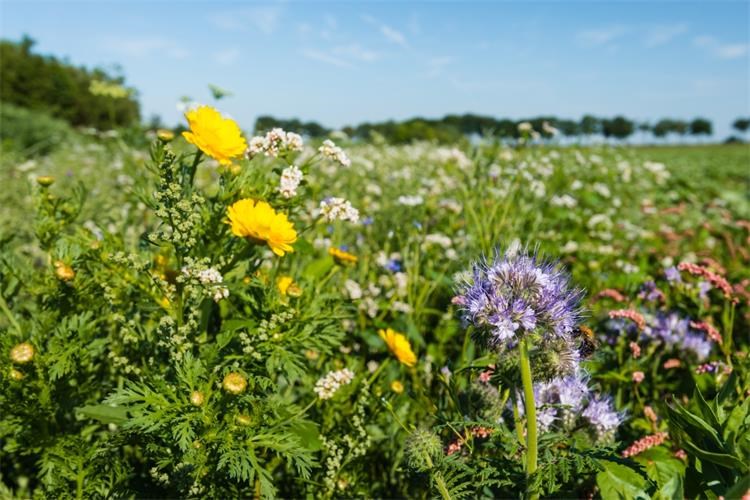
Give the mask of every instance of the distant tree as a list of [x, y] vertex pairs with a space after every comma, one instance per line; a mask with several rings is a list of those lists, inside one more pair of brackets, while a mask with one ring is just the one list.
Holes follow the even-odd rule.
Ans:
[[634, 123], [622, 116], [616, 116], [615, 118], [602, 121], [602, 133], [607, 138], [612, 137], [619, 140], [624, 140], [632, 134], [634, 130]]
[[673, 130], [673, 120], [669, 119], [661, 119], [653, 126], [652, 131], [653, 135], [658, 138], [663, 139], [667, 137]]
[[712, 124], [709, 120], [702, 118], [696, 118], [690, 123], [689, 128], [690, 134], [697, 137], [703, 135], [708, 136], [712, 134]]
[[690, 124], [686, 121], [677, 119], [672, 121], [672, 130], [675, 134], [679, 135], [681, 139], [685, 137], [688, 133]]
[[744, 134], [750, 127], [750, 118], [738, 118], [732, 123], [733, 128], [740, 132]]
[[564, 136], [569, 137], [575, 137], [581, 135], [581, 127], [579, 123], [573, 120], [566, 119], [562, 119], [557, 121], [556, 125], [559, 130]]
[[580, 128], [582, 135], [589, 136], [602, 133], [602, 121], [594, 116], [588, 115], [584, 115], [580, 122]]
[[135, 89], [125, 87], [122, 75], [113, 76], [102, 69], [89, 69], [76, 67], [64, 60], [33, 53], [34, 41], [25, 35], [19, 42], [0, 41], [0, 100], [25, 108], [42, 112], [64, 120], [75, 126], [87, 126], [102, 129], [132, 125], [140, 120], [140, 112]]

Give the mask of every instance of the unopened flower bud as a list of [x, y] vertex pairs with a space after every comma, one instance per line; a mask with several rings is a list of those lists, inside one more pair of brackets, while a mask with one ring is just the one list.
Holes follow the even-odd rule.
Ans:
[[55, 181], [54, 177], [50, 176], [38, 176], [36, 180], [39, 185], [43, 187], [48, 187], [52, 185]]
[[75, 277], [75, 272], [72, 267], [66, 264], [62, 261], [59, 260], [54, 263], [55, 273], [58, 279], [62, 281], [72, 281]]
[[236, 395], [241, 394], [245, 390], [247, 386], [247, 382], [246, 378], [242, 375], [236, 372], [229, 372], [223, 380], [222, 386], [226, 391]]
[[169, 142], [174, 139], [174, 134], [172, 131], [165, 129], [159, 129], [157, 132], [157, 138], [163, 142]]
[[200, 391], [193, 391], [190, 395], [190, 403], [193, 405], [198, 407], [203, 405], [203, 404], [205, 400], [204, 394]]
[[391, 384], [390, 386], [392, 391], [398, 394], [399, 394], [403, 393], [404, 389], [404, 388], [403, 384], [399, 381], [398, 380], [394, 380]]
[[19, 381], [24, 378], [24, 374], [18, 370], [14, 368], [10, 370], [9, 375], [10, 378], [15, 381]]
[[250, 416], [242, 414], [235, 416], [235, 421], [238, 425], [243, 426], [250, 426], [252, 422], [252, 420]]
[[13, 347], [10, 352], [10, 357], [13, 363], [20, 364], [24, 364], [30, 362], [33, 358], [35, 354], [35, 349], [31, 344], [27, 342], [23, 342]]

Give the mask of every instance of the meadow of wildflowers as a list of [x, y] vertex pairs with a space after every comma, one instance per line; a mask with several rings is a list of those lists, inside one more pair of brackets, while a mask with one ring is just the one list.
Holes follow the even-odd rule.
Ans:
[[750, 206], [746, 147], [643, 149], [620, 147], [557, 147], [534, 140], [534, 128], [523, 126], [526, 139], [510, 146], [489, 139], [447, 147], [424, 142], [403, 146], [352, 142], [340, 134], [319, 143], [277, 128], [253, 137], [215, 108], [203, 106], [186, 112], [187, 132], [79, 134], [47, 156], [27, 157], [11, 150], [0, 159], [5, 188], [0, 197], [0, 493], [7, 498], [330, 498], [334, 497], [479, 498], [599, 497], [604, 498], [744, 498], [750, 492]]

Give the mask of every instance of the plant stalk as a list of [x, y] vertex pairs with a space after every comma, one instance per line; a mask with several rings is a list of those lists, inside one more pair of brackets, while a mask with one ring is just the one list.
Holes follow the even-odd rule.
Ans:
[[[519, 346], [520, 354], [520, 364], [522, 383], [524, 392], [524, 396], [526, 420], [526, 437], [527, 443], [526, 466], [527, 484], [537, 468], [538, 449], [537, 448], [537, 424], [535, 402], [531, 369], [528, 348], [528, 341], [525, 337], [521, 339]], [[534, 500], [538, 498], [538, 494], [532, 494], [527, 497]]]

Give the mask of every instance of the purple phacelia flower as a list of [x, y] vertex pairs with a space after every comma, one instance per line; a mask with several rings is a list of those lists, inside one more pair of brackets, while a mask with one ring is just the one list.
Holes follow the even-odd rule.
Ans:
[[674, 312], [665, 313], [659, 312], [649, 323], [645, 332], [646, 336], [654, 340], [661, 340], [667, 347], [675, 347], [684, 351], [689, 351], [695, 354], [699, 362], [702, 361], [708, 357], [712, 348], [712, 343], [701, 333], [696, 331], [690, 327], [690, 319], [681, 317], [678, 313]]
[[679, 270], [675, 266], [671, 266], [664, 270], [664, 275], [666, 279], [670, 284], [681, 283], [682, 281], [681, 276]]
[[[534, 384], [535, 405], [537, 409], [537, 422], [541, 433], [557, 429], [572, 431], [580, 427], [580, 423], [588, 424], [595, 435], [597, 441], [609, 441], [614, 437], [614, 433], [623, 420], [623, 414], [615, 411], [611, 398], [601, 396], [592, 390], [588, 385], [588, 379], [581, 371], [574, 375]], [[524, 415], [523, 395], [519, 390], [517, 397], [519, 415]]]
[[541, 260], [536, 253], [530, 254], [522, 252], [509, 251], [504, 255], [497, 254], [493, 261], [483, 261], [474, 265], [472, 278], [459, 287], [459, 293], [463, 298], [463, 316], [485, 336], [489, 347], [507, 346], [508, 342], [524, 335], [536, 332], [548, 338], [557, 336], [568, 338], [579, 320], [581, 291], [573, 288], [570, 284], [568, 275], [558, 268], [555, 263]]
[[599, 398], [591, 400], [583, 411], [582, 416], [594, 427], [598, 439], [603, 440], [607, 440], [609, 436], [612, 436], [623, 420], [623, 414], [615, 410], [611, 398], [607, 397], [605, 398]]

